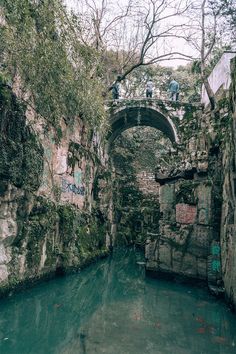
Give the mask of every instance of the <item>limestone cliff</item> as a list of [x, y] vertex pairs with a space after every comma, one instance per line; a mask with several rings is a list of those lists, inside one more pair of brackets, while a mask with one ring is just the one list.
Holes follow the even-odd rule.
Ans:
[[105, 199], [103, 191], [110, 176], [106, 172], [107, 160], [99, 133], [92, 130], [79, 118], [67, 122], [62, 119], [56, 129], [48, 125], [45, 119], [38, 115], [33, 110], [22, 103], [8, 86], [1, 82], [0, 89], [0, 127], [1, 131], [0, 156], [0, 294], [27, 281], [35, 281], [36, 279], [72, 269], [77, 269], [93, 259], [106, 253], [109, 242], [109, 223], [108, 216], [109, 202]]
[[223, 201], [221, 225], [221, 241], [222, 263], [222, 269], [225, 288], [227, 298], [232, 307], [236, 308], [236, 232], [235, 234], [236, 228], [235, 224], [236, 222], [236, 178], [236, 149], [235, 145], [236, 137], [235, 133], [236, 129], [236, 61], [234, 58], [231, 62], [232, 81], [230, 89], [230, 99], [222, 102], [222, 111], [225, 110], [225, 119], [227, 116], [226, 112], [230, 111], [230, 125], [224, 136], [224, 144], [223, 167], [224, 174], [223, 197]]

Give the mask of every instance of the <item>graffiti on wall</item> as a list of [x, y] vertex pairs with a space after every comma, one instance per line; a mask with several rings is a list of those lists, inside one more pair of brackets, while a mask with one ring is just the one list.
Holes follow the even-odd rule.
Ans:
[[71, 183], [64, 178], [62, 178], [62, 182], [61, 189], [62, 187], [62, 192], [69, 192], [78, 195], [84, 196], [85, 192], [85, 187], [83, 186], [76, 186], [76, 184]]
[[211, 248], [212, 260], [212, 271], [216, 272], [220, 272], [221, 268], [220, 255], [220, 245], [218, 243], [214, 243]]
[[81, 171], [78, 171], [74, 172], [74, 177], [76, 185], [81, 185], [82, 183], [82, 172]]

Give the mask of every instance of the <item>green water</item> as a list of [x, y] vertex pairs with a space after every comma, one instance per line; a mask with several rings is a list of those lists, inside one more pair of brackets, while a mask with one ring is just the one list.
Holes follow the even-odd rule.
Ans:
[[236, 354], [236, 316], [231, 313], [224, 304], [218, 301], [203, 290], [157, 280], [145, 278], [143, 265], [137, 265], [140, 255], [130, 250], [116, 252], [113, 257], [101, 261], [78, 274], [62, 278], [46, 283], [40, 284], [34, 288], [0, 301], [0, 354], [48, 354], [53, 353], [66, 354], [94, 354], [98, 353], [117, 354]]

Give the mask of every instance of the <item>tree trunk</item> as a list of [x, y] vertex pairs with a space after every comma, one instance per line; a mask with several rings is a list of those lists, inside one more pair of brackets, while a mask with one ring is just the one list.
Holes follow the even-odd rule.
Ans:
[[214, 93], [209, 83], [208, 79], [204, 76], [202, 76], [202, 80], [208, 96], [210, 103], [211, 106], [211, 110], [214, 110], [216, 106], [215, 97]]

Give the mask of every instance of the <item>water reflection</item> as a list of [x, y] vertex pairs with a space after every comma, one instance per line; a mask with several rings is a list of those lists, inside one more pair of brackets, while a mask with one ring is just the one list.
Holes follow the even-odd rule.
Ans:
[[236, 323], [235, 316], [229, 312], [225, 305], [217, 301], [201, 289], [195, 289], [163, 281], [159, 281], [145, 278], [143, 266], [137, 264], [140, 256], [129, 250], [124, 250], [114, 254], [112, 258], [104, 260], [80, 273], [72, 276], [45, 283], [9, 299], [2, 300], [0, 304], [0, 353], [5, 354], [13, 353], [18, 354], [38, 353], [81, 354], [105, 353], [110, 354], [137, 354], [141, 353], [160, 354], [232, 354], [236, 352]]

